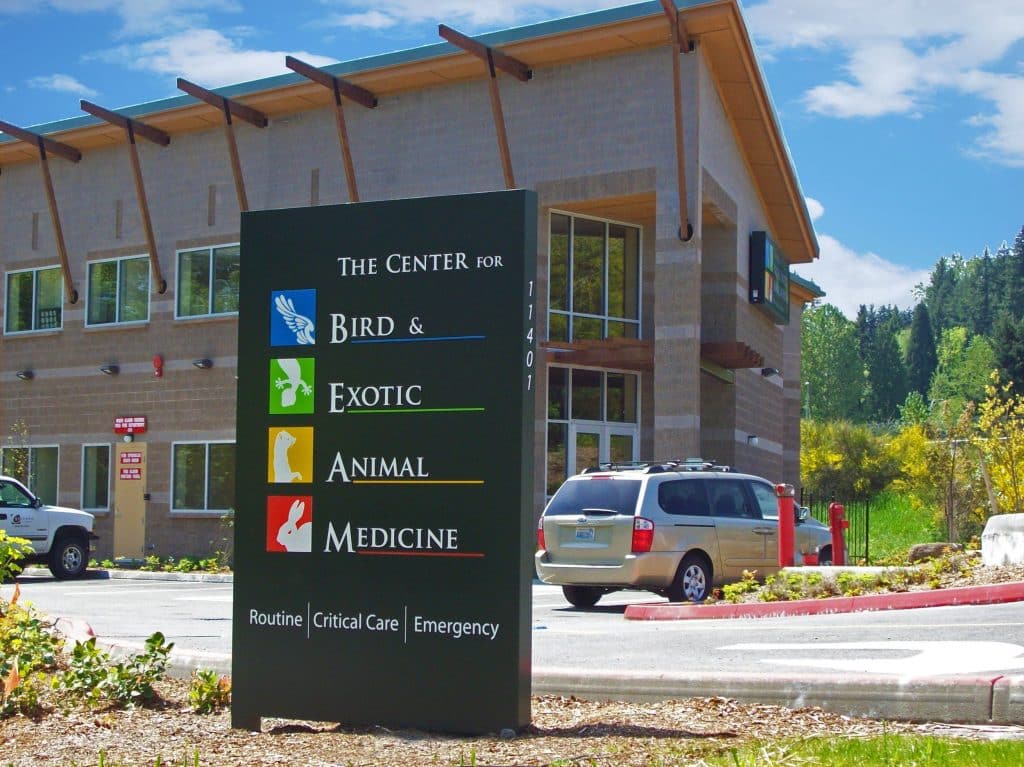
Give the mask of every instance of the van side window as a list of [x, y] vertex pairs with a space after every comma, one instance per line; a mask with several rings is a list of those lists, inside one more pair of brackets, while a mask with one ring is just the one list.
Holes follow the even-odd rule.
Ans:
[[658, 503], [662, 510], [669, 514], [677, 515], [710, 516], [709, 506], [703, 479], [687, 479], [685, 480], [669, 481], [661, 483], [658, 488]]
[[742, 480], [722, 479], [715, 479], [709, 483], [709, 493], [711, 497], [711, 504], [712, 514], [717, 517], [744, 518], [761, 518], [760, 509], [753, 508], [744, 489]]
[[751, 480], [750, 485], [761, 511], [761, 516], [765, 518], [773, 518], [778, 516], [778, 498], [775, 491], [771, 486], [761, 482]]

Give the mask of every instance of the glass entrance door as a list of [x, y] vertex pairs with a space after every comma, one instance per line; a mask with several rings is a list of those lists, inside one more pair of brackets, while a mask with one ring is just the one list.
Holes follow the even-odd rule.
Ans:
[[633, 425], [569, 423], [570, 430], [568, 465], [577, 474], [588, 468], [603, 463], [626, 463], [638, 460], [639, 428]]

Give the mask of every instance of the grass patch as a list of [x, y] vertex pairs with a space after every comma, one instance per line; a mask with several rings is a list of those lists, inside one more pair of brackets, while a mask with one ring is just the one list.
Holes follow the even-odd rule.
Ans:
[[868, 738], [813, 738], [797, 741], [759, 742], [721, 752], [695, 763], [709, 767], [801, 767], [812, 765], [816, 767], [846, 767], [851, 764], [860, 767], [944, 767], [952, 764], [976, 767], [1017, 767], [1024, 763], [1024, 741], [980, 741], [924, 736], [891, 734]]
[[870, 551], [872, 563], [883, 562], [896, 559], [901, 563], [905, 562], [905, 556], [910, 547], [917, 544], [944, 540], [935, 526], [933, 512], [926, 508], [915, 508], [909, 497], [892, 491], [884, 491], [871, 500], [870, 511]]

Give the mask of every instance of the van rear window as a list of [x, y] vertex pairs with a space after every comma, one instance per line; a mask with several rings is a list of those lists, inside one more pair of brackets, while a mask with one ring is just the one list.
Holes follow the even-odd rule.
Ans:
[[635, 511], [642, 482], [638, 480], [603, 480], [577, 480], [564, 483], [551, 500], [545, 512], [546, 516], [563, 515], [580, 515], [583, 509], [592, 508], [611, 510], [632, 517]]

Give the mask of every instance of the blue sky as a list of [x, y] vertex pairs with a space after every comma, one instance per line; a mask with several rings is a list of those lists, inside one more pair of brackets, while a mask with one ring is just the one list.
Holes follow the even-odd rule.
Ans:
[[[967, 257], [1014, 238], [1024, 224], [1024, 1], [1009, 0], [747, 0], [745, 11], [819, 237], [823, 257], [815, 264], [797, 269], [826, 289], [829, 299], [852, 317], [860, 303], [913, 305], [912, 290], [939, 257], [956, 251]], [[286, 52], [319, 65], [438, 42], [435, 25], [441, 21], [469, 33], [489, 31], [623, 4], [591, 0], [311, 0], [288, 3], [251, 0], [0, 0], [0, 35], [4, 76], [0, 86], [0, 119], [25, 127], [77, 116], [80, 97], [114, 108], [181, 94], [174, 86], [177, 75], [211, 87], [283, 73]]]

